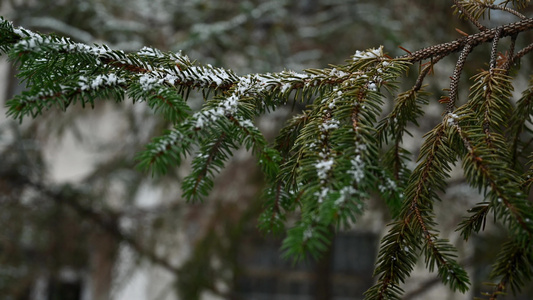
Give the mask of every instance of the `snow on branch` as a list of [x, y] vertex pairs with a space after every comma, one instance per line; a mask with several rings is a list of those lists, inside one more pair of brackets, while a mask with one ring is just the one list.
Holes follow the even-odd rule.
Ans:
[[[366, 202], [380, 198], [387, 204], [394, 219], [382, 241], [375, 270], [377, 282], [365, 295], [366, 299], [400, 299], [403, 293], [401, 285], [413, 270], [419, 256], [423, 254], [428, 270], [437, 270], [439, 279], [453, 291], [468, 291], [470, 279], [455, 257], [456, 248], [448, 241], [440, 237], [434, 204], [446, 189], [451, 166], [461, 161], [467, 183], [483, 192], [487, 205], [475, 205], [459, 226], [464, 240], [483, 229], [486, 215], [493, 213], [497, 221], [507, 226], [511, 240], [501, 251], [494, 273], [502, 278], [493, 294], [493, 299], [509, 286], [514, 289], [525, 283], [513, 277], [514, 267], [524, 274], [530, 274], [533, 209], [527, 198], [533, 173], [531, 122], [533, 82], [515, 107], [511, 101], [513, 88], [511, 74], [514, 63], [533, 50], [531, 44], [515, 52], [516, 36], [533, 28], [533, 20], [518, 13], [528, 1], [512, 1], [514, 10], [507, 6], [511, 1], [496, 5], [485, 1], [454, 1], [458, 13], [477, 27], [479, 31], [454, 41], [431, 46], [394, 58], [387, 55], [382, 47], [356, 51], [344, 64], [320, 69], [309, 69], [299, 73], [288, 70], [272, 73], [238, 75], [228, 69], [195, 62], [181, 52], [171, 53], [148, 47], [132, 52], [111, 49], [104, 45], [88, 45], [52, 35], [45, 35], [14, 26], [4, 19], [0, 19], [0, 52], [7, 55], [15, 62], [28, 89], [7, 102], [9, 115], [20, 120], [27, 116], [36, 117], [54, 107], [64, 110], [77, 102], [94, 106], [96, 100], [122, 101], [127, 97], [135, 102], [146, 101], [154, 113], [168, 119], [170, 128], [153, 139], [137, 157], [141, 167], [160, 175], [180, 165], [186, 156], [193, 156], [192, 171], [182, 183], [183, 198], [198, 201], [209, 195], [216, 175], [241, 146], [256, 155], [268, 185], [264, 197], [265, 207], [260, 228], [274, 231], [284, 227], [287, 216], [298, 215], [294, 227], [289, 229], [282, 248], [287, 255], [300, 259], [309, 253], [318, 258], [328, 248], [334, 229], [351, 227], [364, 212]], [[442, 116], [420, 143], [418, 161], [404, 147], [404, 136], [425, 117], [425, 105], [434, 100], [423, 83], [437, 64], [454, 52], [461, 52], [449, 83], [449, 95], [436, 101], [441, 104]], [[256, 120], [267, 113], [298, 101], [308, 105], [285, 123], [275, 141], [268, 141], [256, 124]], [[486, 58], [489, 71], [481, 70], [473, 79], [468, 97], [459, 100], [459, 79], [468, 61], [468, 54], [479, 46], [486, 46], [491, 54]], [[521, 19], [493, 28], [485, 27], [479, 19], [489, 10], [500, 10]], [[417, 61], [421, 63], [419, 75], [411, 89], [399, 93], [399, 80], [409, 80], [406, 74]], [[207, 35], [242, 24], [248, 16], [238, 16], [230, 22], [199, 29]], [[201, 92], [205, 101], [200, 109], [194, 110], [187, 101], [190, 91]], [[511, 43], [505, 54], [498, 54], [499, 40], [511, 36]], [[504, 261], [511, 255], [528, 261], [510, 268]], [[274, 2], [269, 2], [251, 13], [267, 13]]]

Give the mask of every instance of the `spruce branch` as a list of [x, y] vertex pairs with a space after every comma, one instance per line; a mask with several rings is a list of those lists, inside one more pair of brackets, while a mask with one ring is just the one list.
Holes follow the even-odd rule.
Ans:
[[454, 52], [460, 51], [468, 44], [475, 48], [478, 45], [492, 40], [497, 33], [501, 30], [501, 37], [512, 36], [521, 32], [527, 31], [533, 28], [533, 18], [528, 18], [523, 20], [507, 24], [464, 37], [454, 41], [427, 47], [399, 57], [401, 59], [405, 59], [410, 62], [416, 62], [440, 55], [448, 55]]
[[295, 202], [291, 200], [291, 195], [287, 193], [282, 182], [281, 181], [277, 181], [269, 187], [264, 190], [264, 193], [261, 198], [264, 199], [264, 206], [263, 211], [259, 217], [259, 221], [258, 228], [262, 231], [267, 233], [280, 234], [285, 231], [286, 212], [291, 210], [291, 203]]
[[[194, 62], [181, 53], [167, 53], [148, 47], [129, 53], [104, 46], [89, 46], [66, 39], [13, 27], [9, 21], [0, 20], [0, 51], [7, 54], [19, 66], [21, 77], [29, 89], [8, 102], [10, 117], [21, 120], [27, 116], [35, 117], [54, 107], [64, 110], [77, 103], [94, 106], [97, 99], [145, 101], [152, 110], [169, 121], [171, 128], [153, 139], [137, 157], [142, 168], [151, 169], [153, 174], [162, 174], [177, 166], [188, 156], [193, 156], [192, 170], [182, 183], [183, 196], [190, 200], [201, 200], [209, 194], [216, 176], [238, 148], [244, 148], [256, 156], [267, 183], [263, 196], [264, 206], [259, 227], [265, 231], [280, 232], [284, 230], [289, 214], [298, 214], [295, 226], [288, 229], [282, 248], [286, 255], [298, 260], [309, 254], [317, 258], [328, 249], [334, 231], [352, 226], [364, 211], [366, 202], [375, 196], [383, 199], [391, 211], [394, 219], [381, 243], [375, 270], [377, 283], [365, 293], [366, 299], [400, 299], [403, 293], [401, 285], [411, 273], [421, 253], [429, 270], [436, 271], [440, 281], [455, 291], [466, 292], [470, 283], [466, 272], [456, 259], [456, 248], [447, 240], [440, 237], [433, 207], [446, 187], [451, 167], [460, 158], [466, 180], [486, 196], [486, 201], [475, 205], [457, 228], [465, 241], [484, 228], [487, 216], [492, 212], [497, 220], [508, 227], [512, 242], [503, 247], [492, 274], [500, 280], [492, 298], [508, 289], [517, 290], [531, 279], [531, 245], [533, 212], [527, 198], [533, 174], [530, 153], [532, 113], [531, 87], [526, 90], [514, 109], [511, 101], [513, 89], [509, 68], [533, 49], [531, 44], [514, 54], [517, 34], [533, 29], [533, 20], [508, 7], [509, 1], [495, 7], [490, 1], [454, 1], [456, 10], [481, 31], [450, 42], [427, 47], [396, 58], [387, 57], [382, 47], [356, 52], [345, 64], [296, 73], [292, 71], [238, 76], [233, 71]], [[441, 121], [426, 134], [414, 170], [409, 169], [410, 153], [405, 149], [404, 139], [410, 125], [418, 126], [431, 97], [424, 81], [437, 63], [454, 52], [460, 52], [450, 81], [449, 96], [438, 101], [447, 104]], [[307, 108], [287, 121], [273, 143], [269, 143], [255, 123], [258, 117], [292, 102], [307, 102]], [[469, 96], [464, 105], [457, 105], [459, 82], [469, 54], [474, 48], [486, 43], [491, 46], [488, 71], [483, 70], [473, 77]], [[484, 27], [478, 20], [492, 10], [501, 10], [520, 17], [520, 21], [491, 28]], [[398, 81], [415, 62], [420, 62], [418, 78], [410, 90], [398, 92]], [[191, 90], [201, 93], [206, 102], [194, 112], [186, 101]], [[511, 36], [511, 43], [505, 55], [497, 52], [501, 38]], [[393, 95], [392, 109], [383, 117], [387, 91]], [[518, 9], [529, 1], [512, 1]], [[522, 263], [518, 279], [512, 269]]]
[[[403, 139], [404, 135], [409, 133], [406, 126], [410, 123], [418, 126], [418, 118], [424, 114], [422, 107], [429, 103], [427, 97], [430, 95], [421, 88], [418, 89], [414, 88], [397, 96], [393, 110], [384, 118], [378, 124], [376, 133], [379, 143], [383, 148], [384, 144], [392, 143], [391, 148], [384, 154], [383, 161], [383, 165], [388, 167], [396, 182], [402, 187], [406, 187], [411, 171], [407, 167], [407, 163], [410, 159], [410, 153], [402, 147]], [[392, 214], [397, 216], [397, 213]]]
[[499, 157], [486, 148], [484, 141], [474, 142], [470, 136], [476, 136], [474, 131], [481, 131], [481, 128], [470, 128], [467, 130], [463, 129], [459, 123], [468, 119], [469, 115], [465, 110], [458, 109], [457, 113], [461, 115], [460, 120], [452, 114], [448, 120], [449, 128], [453, 129], [449, 132], [451, 140], [461, 140], [466, 151], [463, 157], [463, 169], [467, 180], [475, 187], [482, 189], [490, 186], [489, 198], [496, 217], [500, 219], [507, 224], [512, 233], [517, 234], [521, 232], [530, 238], [533, 234], [533, 224], [527, 220], [533, 219], [533, 213], [531, 210], [531, 206], [522, 192], [519, 185], [520, 181], [517, 175], [506, 163], [506, 160]]
[[512, 136], [511, 145], [511, 162], [513, 166], [519, 165], [519, 159], [521, 158], [521, 154], [526, 154], [527, 159], [527, 146], [521, 138], [524, 132], [528, 131], [528, 124], [533, 123], [532, 114], [533, 116], [533, 80], [530, 78], [529, 87], [522, 94], [521, 98], [517, 101], [516, 108], [513, 113], [508, 132]]
[[481, 31], [484, 31], [488, 29], [480, 23], [477, 19], [479, 18], [479, 14], [476, 14], [476, 16], [474, 16], [467, 10], [465, 8], [461, 2], [463, 1], [454, 0], [455, 8], [456, 6], [456, 11], [464, 16]]
[[503, 245], [501, 251], [498, 256], [497, 261], [494, 265], [490, 275], [491, 278], [500, 278], [494, 290], [490, 295], [490, 300], [495, 300], [509, 288], [515, 296], [526, 283], [533, 278], [533, 257], [531, 241], [530, 239], [525, 242], [521, 242], [514, 240], [510, 240]]
[[506, 2], [495, 5], [493, 0], [489, 0], [461, 1], [453, 0], [456, 5], [456, 12], [459, 12], [464, 15], [481, 30], [486, 30], [486, 28], [483, 29], [478, 26], [482, 24], [475, 24], [472, 20], [478, 22], [477, 20], [485, 17], [485, 13], [488, 12], [487, 16], [490, 20], [490, 10], [498, 10], [502, 11], [507, 12], [521, 19], [525, 19], [528, 18], [516, 10], [508, 7]]
[[492, 208], [490, 203], [479, 203], [472, 208], [467, 211], [473, 214], [469, 217], [464, 219], [459, 225], [456, 231], [460, 231], [462, 236], [465, 241], [467, 241], [471, 235], [485, 229], [486, 219], [488, 214]]
[[[438, 274], [442, 282], [448, 284], [455, 290], [466, 291], [468, 287], [469, 281], [465, 271], [454, 261], [452, 253], [456, 250], [446, 241], [437, 238], [438, 234], [434, 228], [434, 223], [432, 213], [432, 202], [438, 197], [435, 191], [443, 189], [445, 185], [444, 180], [449, 169], [451, 148], [447, 144], [445, 120], [438, 124], [427, 136], [421, 149], [419, 163], [411, 175], [409, 183], [405, 191], [405, 202], [397, 221], [392, 226], [388, 233], [382, 240], [378, 257], [378, 264], [373, 275], [378, 276], [378, 281], [365, 295], [365, 299], [399, 299], [401, 293], [398, 284], [408, 276], [416, 262], [412, 255], [413, 250], [418, 249], [424, 249], [427, 266], [432, 270], [436, 265], [439, 270]], [[408, 246], [416, 245], [414, 249], [401, 247], [405, 240], [409, 241]], [[395, 265], [397, 259], [401, 264]]]
[[[476, 75], [472, 77], [474, 83], [471, 88], [469, 104], [472, 111], [476, 111], [477, 117], [481, 121], [486, 143], [489, 148], [494, 152], [498, 149], [507, 149], [508, 147], [502, 133], [508, 122], [512, 109], [512, 104], [509, 100], [512, 96], [513, 88], [510, 77], [506, 74], [507, 72], [503, 69], [496, 68], [496, 64], [494, 64], [494, 69], [487, 71], [482, 70]], [[501, 157], [509, 161], [510, 153], [506, 150], [500, 152]]]
[[[382, 58], [380, 50], [377, 49], [366, 53], [355, 53], [356, 63], [352, 66], [343, 67], [339, 66], [332, 69], [341, 74], [351, 72], [353, 79], [345, 81], [339, 88], [334, 88], [315, 101], [306, 115], [306, 122], [299, 132], [291, 151], [296, 154], [288, 158], [287, 166], [291, 166], [294, 181], [302, 183], [296, 188], [303, 191], [301, 200], [302, 220], [296, 227], [300, 229], [289, 230], [285, 245], [291, 245], [295, 241], [301, 241], [303, 237], [297, 236], [308, 232], [314, 232], [315, 228], [326, 228], [331, 225], [340, 226], [355, 221], [356, 216], [362, 212], [363, 200], [368, 199], [369, 189], [376, 188], [376, 180], [381, 179], [385, 183], [377, 185], [385, 194], [394, 190], [385, 177], [379, 175], [377, 150], [375, 146], [374, 125], [380, 112], [383, 96], [378, 90], [396, 78], [405, 67], [404, 62], [395, 62]], [[305, 247], [314, 255], [322, 251], [323, 241], [316, 240], [311, 233], [306, 239]], [[291, 247], [286, 246], [286, 251], [290, 252]]]
[[208, 195], [213, 186], [213, 181], [210, 175], [212, 175], [214, 171], [219, 172], [223, 167], [222, 162], [228, 159], [232, 152], [232, 150], [236, 150], [236, 145], [230, 140], [228, 140], [228, 135], [224, 132], [215, 132], [215, 134], [209, 136], [199, 153], [193, 161], [193, 171], [187, 176], [183, 182], [183, 195], [187, 200], [197, 201]]

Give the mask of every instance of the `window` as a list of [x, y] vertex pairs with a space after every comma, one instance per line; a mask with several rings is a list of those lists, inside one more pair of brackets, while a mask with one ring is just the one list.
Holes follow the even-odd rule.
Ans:
[[237, 277], [237, 294], [241, 299], [260, 300], [301, 300], [328, 299], [335, 300], [363, 298], [361, 294], [372, 285], [372, 274], [377, 253], [378, 237], [372, 233], [349, 232], [337, 234], [329, 251], [321, 260], [315, 261], [311, 259], [293, 266], [291, 260], [283, 260], [280, 255], [280, 240], [261, 240], [254, 238], [244, 245], [239, 256], [240, 272]]

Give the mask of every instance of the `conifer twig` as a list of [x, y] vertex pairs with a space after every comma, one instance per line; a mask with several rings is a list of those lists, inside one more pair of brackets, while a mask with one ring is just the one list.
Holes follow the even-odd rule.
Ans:
[[503, 11], [508, 12], [520, 18], [521, 19], [526, 19], [527, 17], [517, 11], [506, 6], [500, 6], [492, 4], [480, 4], [484, 7], [495, 10], [499, 10]]
[[490, 62], [489, 67], [490, 65], [489, 70], [490, 74], [493, 74], [494, 70], [496, 66], [498, 55], [497, 49], [501, 33], [501, 29], [500, 27], [495, 36], [494, 36], [492, 45], [491, 50]]
[[508, 73], [512, 63], [513, 63], [513, 60], [516, 43], [517, 37], [517, 35], [513, 35], [512, 37], [511, 35], [511, 41], [508, 52], [503, 65], [502, 68], [503, 69]]
[[442, 55], [441, 55], [436, 57], [432, 57], [430, 61], [426, 67], [421, 71], [413, 87], [413, 91], [419, 91], [421, 88], [424, 80], [428, 73], [432, 70], [434, 65], [440, 61], [440, 60], [446, 56]]
[[461, 53], [457, 61], [453, 74], [451, 78], [449, 96], [449, 101], [447, 106], [446, 113], [450, 113], [454, 110], [456, 101], [458, 96], [458, 87], [459, 81], [467, 56], [471, 52], [472, 48], [472, 44], [466, 44]]
[[499, 184], [498, 179], [494, 174], [490, 164], [487, 159], [484, 159], [476, 153], [477, 149], [473, 147], [470, 136], [465, 132], [454, 118], [448, 123], [455, 128], [465, 147], [472, 162], [476, 164], [481, 176], [485, 178], [488, 186], [496, 193], [499, 202], [503, 202], [503, 204], [509, 211], [523, 231], [528, 234], [529, 238], [533, 238], [533, 232], [527, 224], [529, 221], [524, 219], [518, 207], [514, 204], [510, 202], [510, 197], [505, 195], [503, 187]]
[[[492, 43], [490, 60], [489, 67], [489, 75], [491, 78], [494, 77], [495, 68], [497, 67], [497, 62], [498, 54], [497, 49], [500, 37], [501, 31], [500, 29], [495, 36]], [[485, 109], [484, 115], [484, 119], [482, 124], [482, 128], [484, 132], [486, 141], [489, 148], [493, 148], [492, 141], [491, 131], [490, 124], [490, 113], [491, 113], [490, 109]], [[486, 88], [485, 97], [485, 103], [490, 103], [492, 95], [492, 85], [489, 84]]]
[[440, 55], [445, 55], [462, 50], [466, 44], [470, 44], [473, 48], [480, 44], [492, 40], [499, 30], [501, 29], [500, 37], [512, 36], [521, 32], [533, 29], [533, 18], [526, 18], [526, 19], [516, 22], [503, 25], [496, 28], [490, 29], [458, 39], [454, 41], [444, 43], [427, 47], [402, 56], [396, 57], [398, 58], [405, 59], [410, 62], [416, 62]]
[[514, 55], [512, 61], [515, 62], [533, 50], [533, 43], [530, 44], [516, 53], [516, 55]]
[[464, 8], [460, 2], [456, 0], [454, 0], [454, 3], [461, 13], [465, 15], [469, 21], [473, 24], [481, 31], [483, 31], [487, 30], [487, 27], [484, 26], [469, 13]]

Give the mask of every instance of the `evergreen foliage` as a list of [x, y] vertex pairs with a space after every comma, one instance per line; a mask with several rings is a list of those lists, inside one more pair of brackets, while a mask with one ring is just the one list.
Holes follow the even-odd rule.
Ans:
[[[153, 139], [137, 157], [140, 167], [159, 175], [179, 165], [188, 156], [193, 156], [191, 173], [182, 182], [183, 197], [191, 201], [202, 201], [213, 186], [213, 179], [237, 149], [243, 147], [255, 153], [268, 184], [264, 194], [264, 211], [260, 218], [260, 228], [267, 232], [288, 232], [282, 247], [288, 257], [303, 259], [307, 253], [317, 257], [327, 249], [333, 231], [350, 227], [364, 211], [365, 204], [371, 196], [385, 200], [394, 219], [382, 240], [375, 270], [376, 284], [366, 292], [366, 299], [400, 299], [403, 292], [401, 287], [422, 254], [427, 268], [436, 272], [441, 281], [451, 289], [463, 292], [469, 290], [470, 278], [456, 258], [455, 246], [440, 236], [433, 206], [447, 187], [447, 182], [452, 166], [460, 162], [466, 180], [483, 194], [485, 200], [468, 209], [457, 229], [465, 240], [484, 229], [487, 217], [492, 216], [508, 228], [509, 240], [501, 249], [490, 274], [496, 283], [489, 299], [496, 299], [501, 293], [516, 292], [530, 282], [533, 272], [533, 211], [528, 197], [533, 176], [533, 162], [531, 154], [533, 101], [533, 79], [516, 104], [512, 100], [512, 72], [520, 59], [533, 49], [533, 44], [515, 52], [515, 42], [520, 33], [533, 29], [533, 20], [519, 13], [530, 1], [505, 1], [499, 4], [486, 0], [454, 1], [457, 14], [478, 27], [479, 32], [451, 42], [432, 46], [394, 58], [386, 55], [382, 47], [356, 52], [345, 64], [322, 69], [310, 69], [301, 74], [290, 71], [239, 76], [228, 70], [194, 62], [181, 53], [166, 53], [147, 47], [133, 53], [110, 49], [104, 45], [91, 46], [53, 35], [45, 35], [16, 27], [2, 18], [0, 25], [0, 52], [7, 54], [20, 71], [19, 75], [28, 89], [8, 102], [8, 115], [14, 119], [35, 118], [51, 109], [66, 110], [70, 105], [95, 106], [99, 100], [146, 102], [153, 110], [171, 122], [174, 126]], [[438, 62], [455, 52], [460, 52], [447, 95], [439, 100], [443, 107], [442, 119], [425, 135], [414, 170], [409, 167], [410, 154], [404, 147], [404, 138], [410, 125], [418, 125], [432, 96], [422, 82]], [[254, 123], [257, 117], [297, 101], [307, 103], [306, 108], [288, 121], [273, 142], [269, 142]], [[473, 76], [468, 99], [458, 99], [458, 83], [470, 51], [478, 47], [489, 47], [488, 68]], [[497, 9], [513, 15], [520, 21], [488, 29], [478, 21]], [[410, 90], [399, 92], [399, 81], [417, 62], [421, 65], [418, 79]], [[204, 93], [205, 103], [199, 111], [194, 111], [186, 101], [191, 91]], [[500, 40], [507, 37], [512, 41], [504, 54], [497, 51]], [[285, 229], [287, 215], [300, 216], [291, 228]], [[384, 110], [392, 94], [394, 101], [391, 111]]]

